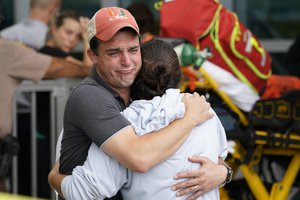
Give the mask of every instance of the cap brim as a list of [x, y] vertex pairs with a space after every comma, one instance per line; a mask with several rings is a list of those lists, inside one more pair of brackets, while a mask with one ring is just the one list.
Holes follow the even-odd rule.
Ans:
[[129, 23], [124, 22], [121, 22], [114, 24], [109, 28], [107, 28], [103, 31], [95, 35], [96, 37], [102, 41], [108, 41], [121, 29], [125, 27], [129, 27], [135, 30], [138, 35], [139, 33], [139, 32], [136, 28], [136, 27]]

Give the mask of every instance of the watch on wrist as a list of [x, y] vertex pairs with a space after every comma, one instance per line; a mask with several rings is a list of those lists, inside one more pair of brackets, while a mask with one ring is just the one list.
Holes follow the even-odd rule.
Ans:
[[224, 184], [230, 183], [232, 179], [233, 173], [233, 171], [231, 167], [229, 166], [224, 162], [224, 166], [227, 168], [227, 174], [226, 178], [224, 182]]

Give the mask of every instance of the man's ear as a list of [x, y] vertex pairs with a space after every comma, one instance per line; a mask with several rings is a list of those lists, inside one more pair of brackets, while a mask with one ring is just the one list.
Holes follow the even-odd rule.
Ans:
[[89, 50], [88, 48], [87, 53], [90, 59], [94, 65], [97, 63], [98, 56], [90, 49]]

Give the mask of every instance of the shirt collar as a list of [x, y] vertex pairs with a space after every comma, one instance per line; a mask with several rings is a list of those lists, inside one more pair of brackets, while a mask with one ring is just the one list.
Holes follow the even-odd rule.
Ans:
[[[101, 78], [98, 74], [95, 67], [94, 66], [91, 74], [91, 78], [97, 82], [97, 83], [101, 85], [106, 89], [112, 94], [114, 98], [119, 99], [123, 102], [123, 103], [125, 106], [125, 102], [123, 98], [114, 90], [103, 80]], [[130, 98], [129, 105], [132, 101]]]

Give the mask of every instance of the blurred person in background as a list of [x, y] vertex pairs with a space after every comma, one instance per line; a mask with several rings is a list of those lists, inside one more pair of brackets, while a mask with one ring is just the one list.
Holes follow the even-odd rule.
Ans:
[[[50, 55], [65, 58], [71, 61], [76, 62], [83, 62], [87, 65], [92, 65], [92, 63], [88, 57], [87, 52], [89, 45], [87, 39], [87, 24], [90, 18], [80, 16], [80, 15], [77, 11], [67, 10], [62, 12], [55, 15], [51, 21], [50, 25], [50, 29], [47, 35], [46, 43], [39, 51], [39, 52]], [[70, 55], [72, 52], [78, 45], [82, 40], [83, 46], [83, 54], [82, 61]]]
[[[52, 17], [60, 10], [61, 4], [61, 0], [30, 0], [29, 11], [28, 16], [21, 21], [15, 24], [4, 29], [0, 33], [0, 37], [11, 40], [17, 41], [22, 43], [36, 50], [39, 49], [45, 45], [46, 36], [49, 29], [49, 24]], [[30, 112], [31, 103], [30, 98], [26, 93], [17, 92], [16, 94], [17, 104], [18, 108], [24, 110], [23, 114], [19, 114], [20, 120], [20, 131], [22, 131], [23, 135], [28, 135], [27, 133], [29, 128], [27, 124], [29, 124], [29, 118], [27, 113]]]
[[[37, 50], [45, 45], [46, 37], [47, 33], [49, 29], [49, 25], [50, 21], [55, 14], [60, 10], [61, 4], [61, 0], [30, 0], [30, 4], [29, 8], [30, 8], [28, 16], [20, 22], [1, 30], [0, 37], [7, 39], [16, 41], [21, 42], [26, 45]], [[18, 107], [29, 109], [31, 104], [28, 97], [23, 93], [17, 93], [16, 98], [18, 103]]]
[[156, 32], [156, 28], [155, 19], [153, 14], [150, 9], [146, 4], [140, 3], [132, 3], [127, 9], [134, 17], [140, 29], [141, 42], [146, 42], [154, 38], [155, 35], [157, 35]]
[[[28, 16], [20, 22], [19, 22], [0, 31], [0, 37], [7, 39], [16, 41], [21, 42], [26, 45], [36, 50], [39, 49], [45, 45], [46, 37], [47, 33], [49, 29], [49, 25], [50, 21], [55, 14], [60, 10], [61, 4], [61, 0], [30, 0], [30, 8]], [[29, 97], [24, 95], [23, 93], [16, 93], [18, 105], [24, 108], [30, 108]]]
[[48, 25], [51, 19], [59, 10], [61, 6], [61, 0], [30, 0], [30, 9], [28, 17], [23, 20], [22, 21], [4, 29], [0, 32], [0, 36], [7, 39], [14, 40], [21, 42], [35, 49], [38, 49], [44, 46], [47, 33], [49, 28]]
[[[61, 8], [61, 0], [29, 0], [29, 11], [28, 15], [23, 20], [8, 27], [4, 29], [0, 32], [0, 37], [11, 40], [15, 41], [20, 42], [36, 50], [37, 50], [44, 46], [46, 40], [46, 36], [49, 30], [49, 24], [51, 20]], [[21, 169], [27, 173], [22, 173], [22, 171], [19, 171], [19, 192], [26, 194], [30, 191], [30, 184], [28, 184], [28, 180], [30, 175], [29, 170], [30, 172], [30, 166], [28, 165], [28, 161], [30, 158], [30, 149], [31, 144], [29, 134], [30, 136], [30, 127], [31, 121], [30, 117], [31, 113], [31, 97], [28, 93], [16, 92], [15, 96], [16, 96], [18, 111], [17, 117], [18, 119], [18, 139], [21, 143], [18, 164], [18, 169]], [[45, 145], [46, 140], [40, 133], [39, 135], [40, 129], [37, 133], [38, 143], [38, 147], [41, 146], [47, 148], [49, 144]], [[42, 115], [47, 119], [47, 114]], [[39, 144], [41, 142], [44, 144]], [[37, 124], [40, 126], [40, 123]]]
[[[15, 93], [22, 80], [28, 80], [37, 81], [43, 79], [50, 79], [62, 77], [84, 77], [89, 75], [91, 68], [88, 66], [76, 64], [65, 59], [58, 58], [45, 55], [39, 53], [21, 43], [0, 38], [0, 56], [1, 62], [0, 66], [1, 70], [0, 79], [0, 147], [0, 191], [6, 191], [7, 189], [6, 177], [8, 177], [12, 157], [17, 154], [19, 146], [16, 141], [12, 136], [13, 105]], [[22, 185], [22, 187], [29, 187], [30, 180], [26, 179], [26, 185]], [[26, 137], [30, 137], [27, 134]], [[27, 157], [27, 163], [29, 162]]]

